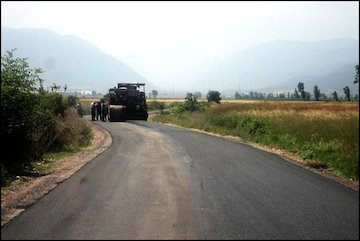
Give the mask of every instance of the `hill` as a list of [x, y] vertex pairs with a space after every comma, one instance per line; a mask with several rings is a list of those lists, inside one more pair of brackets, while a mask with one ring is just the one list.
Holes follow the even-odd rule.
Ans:
[[29, 57], [28, 61], [31, 67], [42, 68], [45, 72], [40, 76], [45, 79], [44, 86], [50, 86], [54, 82], [58, 85], [67, 85], [69, 90], [94, 90], [98, 92], [106, 93], [109, 88], [116, 86], [118, 82], [143, 82], [147, 84], [146, 87], [147, 92], [154, 88], [154, 85], [124, 63], [114, 57], [104, 53], [98, 48], [92, 44], [75, 36], [69, 35], [60, 35], [48, 30], [38, 29], [14, 29], [1, 27], [1, 55], [3, 56], [6, 51], [12, 49], [16, 48], [15, 55], [18, 57]]

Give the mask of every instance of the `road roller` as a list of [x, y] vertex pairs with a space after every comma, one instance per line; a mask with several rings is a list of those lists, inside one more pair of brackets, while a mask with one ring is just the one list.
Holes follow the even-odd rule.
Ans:
[[113, 88], [109, 88], [109, 108], [110, 106], [109, 118], [111, 122], [114, 122], [130, 120], [143, 120], [147, 121], [148, 117], [147, 107], [145, 93], [145, 83], [118, 83], [118, 86]]

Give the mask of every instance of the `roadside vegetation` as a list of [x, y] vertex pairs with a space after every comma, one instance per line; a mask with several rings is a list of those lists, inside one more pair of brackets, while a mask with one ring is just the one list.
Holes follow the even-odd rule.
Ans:
[[169, 101], [165, 100], [164, 101], [158, 100], [147, 100], [146, 104], [147, 104], [148, 111], [153, 111], [158, 110], [163, 111], [163, 110], [171, 108], [177, 105], [178, 104], [183, 102], [183, 100], [173, 100]]
[[2, 112], [1, 125], [2, 147], [3, 152], [1, 166], [1, 186], [2, 188], [7, 186], [20, 175], [35, 175], [51, 167], [51, 161], [60, 156], [69, 155], [77, 152], [90, 144], [93, 136], [89, 123], [85, 119], [79, 118], [75, 106], [79, 100], [72, 95], [65, 98], [60, 94], [56, 92], [60, 87], [54, 84], [51, 88], [51, 92], [45, 91], [42, 85], [43, 80], [38, 76], [42, 73], [42, 69], [31, 69], [26, 58], [14, 58], [14, 50], [11, 50], [1, 57], [1, 114]]
[[211, 100], [199, 102], [189, 95], [184, 103], [177, 104], [167, 113], [155, 116], [151, 120], [166, 123], [170, 123], [189, 128], [194, 128], [223, 135], [230, 135], [239, 137], [246, 141], [258, 143], [265, 146], [281, 149], [291, 152], [308, 162], [309, 166], [327, 168], [348, 178], [359, 180], [359, 103], [353, 102], [283, 101], [247, 101], [235, 103], [224, 103], [218, 104]]

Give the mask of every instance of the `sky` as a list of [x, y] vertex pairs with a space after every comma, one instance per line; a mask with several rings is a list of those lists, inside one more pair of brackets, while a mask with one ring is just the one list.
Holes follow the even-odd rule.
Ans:
[[174, 84], [171, 80], [177, 72], [186, 71], [187, 67], [224, 59], [254, 44], [264, 43], [275, 40], [315, 41], [333, 38], [348, 38], [359, 39], [359, 1], [222, 1], [77, 1], [1, 1], [1, 26], [13, 28], [39, 28], [51, 30], [62, 35], [74, 35], [95, 45], [104, 52], [117, 58], [155, 84], [165, 87], [172, 88]]

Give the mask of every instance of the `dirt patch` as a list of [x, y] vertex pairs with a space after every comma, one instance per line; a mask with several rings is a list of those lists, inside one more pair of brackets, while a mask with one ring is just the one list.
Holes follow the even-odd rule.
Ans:
[[[235, 140], [262, 150], [276, 154], [286, 160], [309, 170], [313, 172], [326, 177], [332, 180], [342, 184], [356, 191], [359, 191], [359, 181], [353, 180], [354, 179], [349, 179], [339, 174], [334, 172], [330, 169], [323, 165], [318, 164], [318, 162], [314, 160], [305, 161], [301, 159], [298, 155], [297, 151], [292, 150], [288, 151], [283, 149], [279, 147], [265, 147], [255, 143], [244, 141], [242, 138], [233, 136], [226, 136], [197, 129], [191, 128], [186, 128], [198, 132], [219, 137]], [[161, 123], [167, 125], [185, 128], [185, 127], [167, 123]]]
[[94, 134], [94, 138], [91, 145], [79, 154], [55, 161], [55, 167], [53, 168], [46, 174], [38, 177], [21, 177], [12, 184], [11, 190], [1, 191], [1, 227], [7, 223], [39, 199], [77, 171], [85, 164], [107, 149], [112, 143], [112, 139], [110, 134], [98, 125], [94, 123], [90, 122]]

